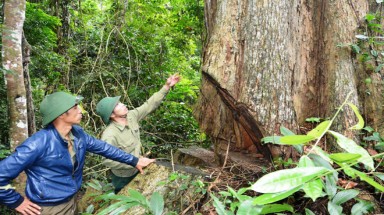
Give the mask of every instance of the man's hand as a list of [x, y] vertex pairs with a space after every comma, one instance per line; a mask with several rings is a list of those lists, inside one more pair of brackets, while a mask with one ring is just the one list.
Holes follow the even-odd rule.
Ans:
[[156, 161], [155, 159], [151, 159], [143, 157], [142, 157], [140, 158], [139, 159], [139, 160], [136, 166], [136, 167], [140, 172], [141, 174], [145, 173], [143, 171], [143, 168], [147, 166], [151, 163], [155, 162]]
[[177, 74], [173, 74], [175, 75], [170, 76], [167, 80], [165, 84], [165, 86], [168, 90], [172, 87], [177, 83], [180, 81], [180, 76]]
[[23, 215], [37, 215], [41, 214], [40, 210], [42, 209], [37, 205], [31, 202], [29, 199], [25, 198], [24, 199], [24, 200], [15, 210]]

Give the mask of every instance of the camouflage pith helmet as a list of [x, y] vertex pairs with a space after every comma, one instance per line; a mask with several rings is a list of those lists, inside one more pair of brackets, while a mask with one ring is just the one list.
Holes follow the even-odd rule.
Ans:
[[99, 102], [96, 107], [96, 112], [102, 119], [105, 124], [109, 124], [110, 120], [110, 117], [115, 107], [119, 102], [119, 100], [121, 96], [117, 96], [115, 97], [106, 97], [99, 101]]
[[43, 120], [42, 121], [43, 126], [47, 125], [53, 121], [58, 117], [77, 104], [81, 103], [79, 102], [84, 98], [81, 96], [74, 96], [68, 93], [64, 92], [56, 92], [46, 96], [43, 100], [40, 105], [40, 112], [42, 116]]

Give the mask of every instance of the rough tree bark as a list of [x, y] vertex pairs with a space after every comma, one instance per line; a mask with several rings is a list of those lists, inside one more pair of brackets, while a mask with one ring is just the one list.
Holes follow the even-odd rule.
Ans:
[[[234, 139], [233, 147], [262, 152], [260, 141], [262, 137], [280, 133], [278, 128], [282, 125], [298, 133], [308, 117], [332, 117], [336, 109], [343, 103], [348, 93], [353, 92], [349, 101], [361, 108], [363, 98], [359, 98], [360, 70], [354, 64], [354, 59], [348, 46], [341, 48], [337, 45], [354, 43], [358, 28], [368, 10], [368, 2], [355, 0], [345, 1], [322, 0], [318, 1], [312, 0], [273, 1], [265, 0], [247, 0], [243, 1], [231, 0], [205, 0], [205, 9], [207, 36], [203, 56], [203, 77], [201, 91], [195, 110], [195, 115], [201, 126], [212, 138], [216, 146]], [[352, 110], [346, 109], [336, 122], [334, 129], [350, 137], [355, 135], [351, 132], [344, 129], [357, 122]], [[270, 147], [272, 154], [288, 157], [292, 155], [292, 150], [282, 147]], [[230, 105], [218, 90], [225, 90], [231, 98]], [[375, 102], [383, 101], [382, 95], [370, 95]], [[253, 125], [251, 129], [247, 127], [250, 123], [241, 123], [240, 117], [244, 118]]]
[[[4, 4], [4, 19], [2, 41], [2, 63], [4, 70], [5, 79], [7, 91], [8, 106], [10, 122], [9, 126], [10, 133], [9, 138], [12, 151], [28, 137], [28, 124], [27, 117], [26, 94], [24, 83], [23, 65], [22, 58], [22, 40], [23, 26], [25, 18], [25, 10], [26, 4], [25, 0], [6, 0]], [[23, 193], [23, 189], [19, 186], [24, 184], [26, 178], [25, 174], [21, 174], [16, 180], [16, 187], [20, 188], [19, 192]]]

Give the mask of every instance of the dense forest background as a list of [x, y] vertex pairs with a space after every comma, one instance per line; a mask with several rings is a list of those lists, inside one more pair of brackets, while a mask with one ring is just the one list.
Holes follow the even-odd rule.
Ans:
[[[153, 154], [162, 157], [171, 149], [190, 144], [205, 141], [205, 137], [199, 133], [197, 124], [192, 116], [191, 107], [197, 96], [200, 77], [199, 73], [203, 22], [203, 6], [201, 1], [121, 1], [109, 0], [63, 1], [43, 0], [41, 1], [28, 1], [26, 7], [26, 19], [24, 25], [24, 35], [31, 48], [29, 68], [37, 130], [41, 127], [41, 120], [38, 109], [41, 101], [45, 95], [57, 91], [67, 91], [84, 97], [83, 106], [86, 111], [82, 126], [93, 135], [98, 136], [104, 125], [101, 120], [95, 113], [95, 104], [105, 96], [122, 96], [122, 100], [129, 108], [138, 107], [155, 92], [160, 89], [169, 75], [179, 73], [183, 80], [171, 91], [163, 105], [141, 125], [144, 132], [143, 141], [147, 151], [151, 150]], [[9, 143], [8, 136], [7, 103], [4, 77], [2, 75], [0, 89], [1, 100], [0, 107], [0, 134], [1, 146], [6, 148]]]

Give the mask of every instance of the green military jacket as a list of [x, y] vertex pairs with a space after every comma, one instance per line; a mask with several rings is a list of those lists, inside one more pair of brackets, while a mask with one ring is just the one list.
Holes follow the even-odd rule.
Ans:
[[[162, 89], [154, 94], [141, 106], [132, 110], [129, 110], [127, 116], [128, 125], [124, 126], [112, 121], [106, 128], [103, 133], [101, 139], [139, 158], [141, 153], [140, 129], [139, 122], [158, 107], [161, 103], [165, 96], [167, 95], [168, 91], [164, 86]], [[129, 177], [135, 174], [139, 170], [129, 165], [111, 160], [106, 158], [103, 162], [104, 165], [110, 168], [113, 173], [117, 176], [122, 177]]]

